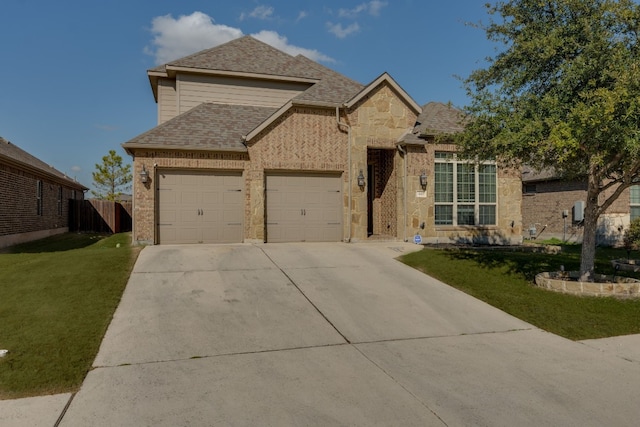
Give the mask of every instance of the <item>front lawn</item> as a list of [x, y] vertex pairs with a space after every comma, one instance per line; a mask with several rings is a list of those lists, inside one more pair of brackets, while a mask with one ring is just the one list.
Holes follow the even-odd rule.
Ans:
[[10, 352], [0, 360], [0, 399], [75, 391], [80, 386], [96, 355], [101, 341], [122, 295], [138, 251], [130, 246], [130, 234], [119, 234], [108, 237], [97, 235], [68, 233], [13, 247], [0, 254], [0, 349], [6, 349]]
[[[545, 271], [558, 271], [562, 265], [567, 271], [579, 269], [580, 245], [565, 247], [563, 252], [558, 254], [534, 253], [503, 249], [492, 250], [456, 249], [451, 250], [427, 249], [402, 256], [401, 261], [510, 314], [549, 332], [574, 340], [579, 340], [640, 333], [640, 300], [572, 296], [548, 291], [532, 286], [535, 274]], [[625, 250], [607, 249], [597, 249], [596, 273], [614, 274], [610, 259], [627, 257]]]

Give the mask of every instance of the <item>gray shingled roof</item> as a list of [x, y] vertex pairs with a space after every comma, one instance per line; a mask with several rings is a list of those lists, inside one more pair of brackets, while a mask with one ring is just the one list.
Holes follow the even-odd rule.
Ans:
[[[293, 56], [283, 52], [250, 36], [245, 36], [213, 48], [201, 51], [153, 69], [152, 71], [166, 71], [166, 66], [184, 67], [215, 71], [249, 73], [291, 78], [311, 79], [316, 81], [311, 87], [294, 98], [294, 102], [313, 105], [341, 105], [362, 90], [364, 86], [324, 66], [301, 55]], [[142, 147], [240, 151], [246, 151], [246, 147], [241, 140], [241, 136], [247, 134], [271, 116], [277, 109], [269, 108], [208, 103], [180, 115], [145, 133], [134, 138], [123, 145], [125, 149]]]
[[525, 164], [522, 169], [522, 182], [528, 182], [543, 181], [556, 180], [561, 179], [560, 174], [553, 168], [547, 168], [539, 171]]
[[423, 135], [453, 134], [464, 130], [464, 121], [465, 117], [463, 113], [450, 105], [438, 102], [429, 102], [423, 106], [422, 112], [417, 119], [418, 124], [414, 130]]
[[137, 148], [172, 148], [183, 149], [246, 152], [248, 148], [243, 144], [242, 137], [248, 133], [274, 113], [277, 109], [272, 108], [208, 103], [204, 103], [138, 136], [123, 144], [124, 149]]
[[28, 153], [17, 146], [1, 137], [0, 138], [0, 159], [4, 158], [12, 161], [18, 164], [26, 166], [30, 168], [35, 169], [43, 173], [68, 183], [72, 187], [86, 190], [87, 188], [81, 184], [37, 158]]
[[201, 51], [153, 69], [152, 71], [165, 71], [167, 65], [217, 71], [249, 73], [268, 75], [280, 77], [311, 79], [319, 81], [294, 99], [299, 102], [342, 104], [363, 88], [361, 84], [352, 80], [301, 55], [294, 57], [250, 36], [244, 36], [213, 48]]
[[422, 112], [418, 117], [412, 133], [406, 135], [401, 141], [408, 144], [425, 144], [427, 136], [446, 135], [450, 135], [464, 130], [464, 126], [465, 116], [463, 112], [448, 104], [437, 102], [429, 102], [422, 107]]
[[347, 101], [363, 89], [365, 86], [357, 82], [301, 55], [295, 57], [298, 67], [310, 70], [315, 70], [320, 81], [294, 98], [295, 101], [302, 102], [321, 102], [339, 105]]
[[168, 63], [153, 69], [153, 71], [164, 71], [167, 65], [179, 67], [184, 67], [209, 70], [264, 74], [286, 77], [296, 77], [316, 80], [318, 76], [315, 70], [298, 66], [294, 57], [254, 38], [250, 36], [244, 36], [212, 48], [204, 50]]

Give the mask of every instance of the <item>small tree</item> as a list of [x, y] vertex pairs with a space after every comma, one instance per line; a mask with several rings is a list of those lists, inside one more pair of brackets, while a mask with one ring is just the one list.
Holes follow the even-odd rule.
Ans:
[[539, 170], [550, 167], [567, 178], [584, 179], [587, 183], [580, 279], [584, 281], [593, 280], [597, 223], [599, 217], [626, 188], [640, 181], [640, 6], [631, 0], [509, 0], [487, 6], [492, 21], [484, 29], [489, 39], [500, 44], [505, 49], [489, 60], [488, 68], [474, 71], [464, 83], [472, 102], [466, 111], [473, 117], [460, 139], [461, 151], [471, 158], [486, 159], [495, 157], [516, 166], [527, 164]]
[[102, 157], [102, 164], [95, 164], [96, 171], [92, 173], [94, 183], [96, 190], [92, 190], [93, 197], [117, 202], [122, 194], [121, 190], [125, 190], [130, 188], [129, 184], [132, 180], [131, 165], [123, 165], [121, 156], [117, 155], [115, 150], [110, 150], [108, 155]]

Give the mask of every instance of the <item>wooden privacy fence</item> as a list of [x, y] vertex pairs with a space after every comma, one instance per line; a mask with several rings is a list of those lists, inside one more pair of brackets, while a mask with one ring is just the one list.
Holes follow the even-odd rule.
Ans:
[[132, 231], [132, 221], [131, 217], [132, 207], [132, 202], [118, 202], [90, 199], [92, 200], [69, 200], [69, 231], [82, 232], [116, 233]]

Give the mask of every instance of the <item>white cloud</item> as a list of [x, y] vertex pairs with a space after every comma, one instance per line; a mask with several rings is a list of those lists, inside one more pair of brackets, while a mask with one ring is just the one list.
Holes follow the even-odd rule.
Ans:
[[77, 173], [82, 171], [82, 168], [79, 166], [75, 165], [70, 168], [72, 172], [73, 172]]
[[269, 19], [273, 17], [274, 8], [270, 6], [259, 5], [253, 10], [250, 13], [246, 14], [243, 12], [240, 16], [240, 21], [242, 21], [248, 17], [263, 20]]
[[215, 24], [212, 18], [201, 12], [196, 11], [189, 15], [183, 15], [175, 19], [170, 15], [160, 16], [153, 18], [151, 32], [154, 36], [151, 47], [147, 46], [145, 52], [154, 56], [156, 64], [163, 64], [192, 53], [230, 41], [243, 35], [242, 30], [224, 25]]
[[369, 13], [374, 16], [378, 16], [382, 8], [388, 5], [388, 3], [384, 1], [382, 1], [374, 0], [369, 3]]
[[342, 39], [353, 33], [357, 32], [361, 29], [358, 23], [353, 23], [345, 28], [340, 23], [336, 24], [331, 24], [333, 23], [329, 22], [327, 24], [328, 31], [333, 34], [337, 37]]
[[374, 16], [378, 16], [382, 8], [388, 5], [387, 1], [373, 0], [369, 2], [361, 4], [352, 9], [339, 9], [338, 16], [342, 18], [353, 18], [364, 12], [368, 13]]
[[[194, 12], [190, 15], [174, 18], [170, 15], [155, 17], [152, 21], [152, 26], [150, 30], [153, 35], [152, 45], [145, 48], [145, 53], [154, 56], [156, 64], [163, 64], [188, 55], [204, 49], [208, 49], [240, 37], [244, 35], [240, 29], [214, 23], [212, 18], [201, 12]], [[263, 30], [251, 36], [289, 54], [294, 55], [301, 54], [314, 61], [335, 62], [334, 59], [314, 49], [308, 49], [290, 44], [287, 38], [273, 31]]]
[[298, 22], [303, 19], [307, 17], [308, 17], [308, 12], [304, 11], [300, 11], [297, 18], [295, 22]]
[[304, 48], [289, 44], [287, 37], [281, 35], [276, 32], [264, 30], [257, 33], [252, 34], [253, 37], [293, 56], [300, 54], [312, 60], [319, 62], [319, 61], [326, 62], [335, 62], [334, 59], [316, 50]]

